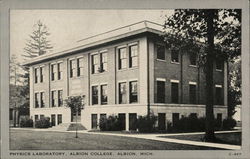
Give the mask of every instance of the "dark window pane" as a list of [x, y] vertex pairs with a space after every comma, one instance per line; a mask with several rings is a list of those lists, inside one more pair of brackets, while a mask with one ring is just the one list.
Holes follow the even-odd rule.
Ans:
[[172, 119], [173, 127], [175, 127], [177, 122], [179, 121], [179, 113], [173, 113], [172, 115]]
[[157, 81], [157, 103], [165, 103], [165, 82], [163, 81]]
[[224, 101], [222, 94], [222, 88], [218, 87], [216, 87], [215, 94], [215, 103], [218, 105], [223, 105], [223, 99]]
[[43, 76], [44, 70], [43, 72], [44, 68], [42, 67], [40, 67], [40, 81], [42, 84], [43, 80], [43, 78], [44, 74]]
[[40, 103], [42, 109], [45, 105], [44, 102], [44, 92], [41, 92], [40, 95]]
[[164, 60], [165, 60], [165, 47], [161, 45], [157, 45], [156, 48], [157, 46], [156, 50], [157, 48], [157, 59]]
[[39, 106], [39, 100], [38, 95], [40, 94], [36, 93], [35, 94], [35, 108], [38, 108]]
[[197, 54], [195, 53], [191, 53], [189, 54], [190, 60], [190, 65], [196, 65], [197, 63]]
[[103, 72], [107, 71], [107, 53], [102, 53], [100, 54], [101, 60], [100, 70], [98, 71]]
[[62, 123], [62, 114], [58, 114], [57, 117], [58, 125]]
[[78, 58], [77, 61], [77, 76], [79, 76], [83, 75], [83, 58]]
[[136, 45], [132, 45], [134, 46], [130, 46], [129, 49], [129, 67], [132, 68], [130, 67], [134, 67], [138, 66], [138, 46]]
[[190, 103], [191, 104], [196, 104], [196, 85], [189, 85], [189, 95], [190, 99], [189, 97]]
[[174, 62], [179, 62], [179, 55], [178, 50], [171, 50], [171, 61]]
[[51, 65], [51, 80], [54, 81], [55, 79], [56, 70], [55, 69], [55, 64]]
[[137, 126], [137, 114], [135, 113], [129, 113], [129, 130], [136, 130], [137, 129], [136, 124]]
[[55, 107], [56, 105], [56, 91], [52, 91], [52, 95], [51, 93], [52, 99], [52, 107]]
[[98, 86], [92, 86], [92, 105], [98, 104]]
[[223, 70], [223, 61], [219, 59], [216, 59], [216, 69], [219, 70]]
[[57, 70], [58, 68], [58, 80], [62, 79], [62, 63], [58, 63], [57, 66], [58, 66]]
[[171, 83], [171, 95], [172, 103], [178, 103], [178, 94], [179, 96], [178, 91], [178, 83]]
[[101, 103], [102, 105], [107, 104], [108, 97], [107, 90], [107, 85], [102, 85], [101, 88]]
[[126, 48], [121, 48], [118, 50], [118, 54], [119, 62], [118, 63], [119, 67], [117, 68], [122, 69], [123, 69], [127, 67], [127, 61]]
[[92, 122], [91, 127], [93, 129], [97, 129], [97, 114], [91, 114], [91, 124]]
[[123, 104], [127, 103], [126, 100], [126, 83], [125, 82], [123, 83], [119, 83], [119, 104]]
[[130, 103], [137, 103], [138, 101], [138, 91], [137, 88], [138, 90], [137, 83], [135, 80], [134, 82], [130, 82]]
[[62, 96], [63, 92], [64, 91], [60, 90], [58, 92], [58, 106], [62, 106], [63, 104], [63, 97]]
[[37, 68], [33, 71], [35, 71], [35, 83], [39, 82], [38, 81], [38, 69]]

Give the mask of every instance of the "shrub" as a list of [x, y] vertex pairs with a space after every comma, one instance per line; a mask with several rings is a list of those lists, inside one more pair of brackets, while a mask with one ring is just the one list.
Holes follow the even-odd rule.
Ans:
[[45, 117], [40, 119], [36, 121], [35, 122], [35, 127], [38, 128], [49, 128], [51, 124], [50, 123], [50, 118], [49, 117]]
[[149, 116], [139, 116], [138, 120], [137, 121], [137, 127], [140, 133], [141, 132], [151, 132], [155, 131], [155, 127], [154, 127], [157, 120], [157, 117], [152, 114], [148, 117]]
[[25, 118], [21, 118], [20, 121], [20, 127], [33, 127], [33, 120], [28, 117], [23, 117]]
[[112, 116], [109, 116], [106, 120], [105, 118], [101, 118], [99, 122], [99, 126], [101, 131], [118, 131], [122, 130], [122, 123], [120, 119], [119, 120], [118, 116], [110, 115]]
[[223, 124], [221, 125], [223, 125], [223, 129], [231, 129], [235, 127], [236, 125], [236, 120], [235, 120], [232, 118], [228, 118], [223, 120]]

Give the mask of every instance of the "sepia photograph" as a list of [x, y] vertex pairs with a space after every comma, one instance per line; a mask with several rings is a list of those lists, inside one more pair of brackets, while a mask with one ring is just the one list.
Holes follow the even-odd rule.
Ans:
[[[242, 92], [243, 84], [242, 59], [242, 21], [243, 11], [240, 7], [228, 8], [192, 8], [118, 9], [114, 8], [108, 9], [9, 9], [9, 66], [7, 86], [8, 90], [8, 112], [8, 121], [8, 147], [8, 154], [10, 158], [37, 158], [41, 157], [52, 158], [62, 157], [69, 158], [158, 158], [154, 156], [159, 152], [166, 154], [170, 149], [179, 154], [178, 150], [209, 150], [209, 152], [226, 152], [226, 157], [241, 157], [243, 148], [242, 133], [243, 129]], [[160, 158], [169, 158], [165, 155]]]

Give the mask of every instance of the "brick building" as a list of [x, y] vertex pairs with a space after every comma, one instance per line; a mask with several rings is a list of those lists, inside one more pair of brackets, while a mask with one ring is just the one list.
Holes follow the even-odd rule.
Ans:
[[[143, 21], [88, 38], [77, 41], [75, 45], [68, 49], [57, 53], [43, 55], [26, 62], [25, 65], [30, 67], [30, 114], [33, 119], [38, 119], [44, 117], [50, 117], [53, 124], [68, 123], [74, 120], [75, 115], [71, 113], [70, 109], [65, 107], [63, 101], [66, 97], [76, 95], [85, 95], [85, 107], [79, 114], [81, 119], [81, 123], [88, 129], [93, 129], [98, 128], [99, 119], [114, 114], [124, 121], [124, 129], [129, 130], [134, 128], [133, 123], [139, 115], [146, 115], [149, 110], [158, 116], [158, 126], [161, 130], [166, 128], [167, 121], [174, 122], [183, 116], [187, 116], [191, 114], [200, 117], [205, 115], [206, 90], [205, 89], [205, 76], [203, 71], [196, 64], [195, 56], [185, 53], [181, 54], [177, 51], [169, 50], [160, 36], [162, 33], [162, 26], [153, 22]], [[227, 71], [226, 64], [215, 62], [214, 69], [214, 86], [215, 102], [214, 110], [215, 118], [224, 119], [227, 114]]]

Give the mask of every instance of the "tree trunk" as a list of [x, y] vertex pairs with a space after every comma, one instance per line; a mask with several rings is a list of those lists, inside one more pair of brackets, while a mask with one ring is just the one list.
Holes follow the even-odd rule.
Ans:
[[215, 58], [214, 47], [214, 24], [213, 20], [215, 19], [215, 10], [208, 9], [210, 10], [207, 10], [206, 18], [207, 26], [207, 41], [208, 47], [206, 67], [206, 127], [205, 140], [208, 141], [213, 141], [215, 140], [214, 131], [214, 118], [213, 107], [214, 103], [213, 82], [213, 63]]

